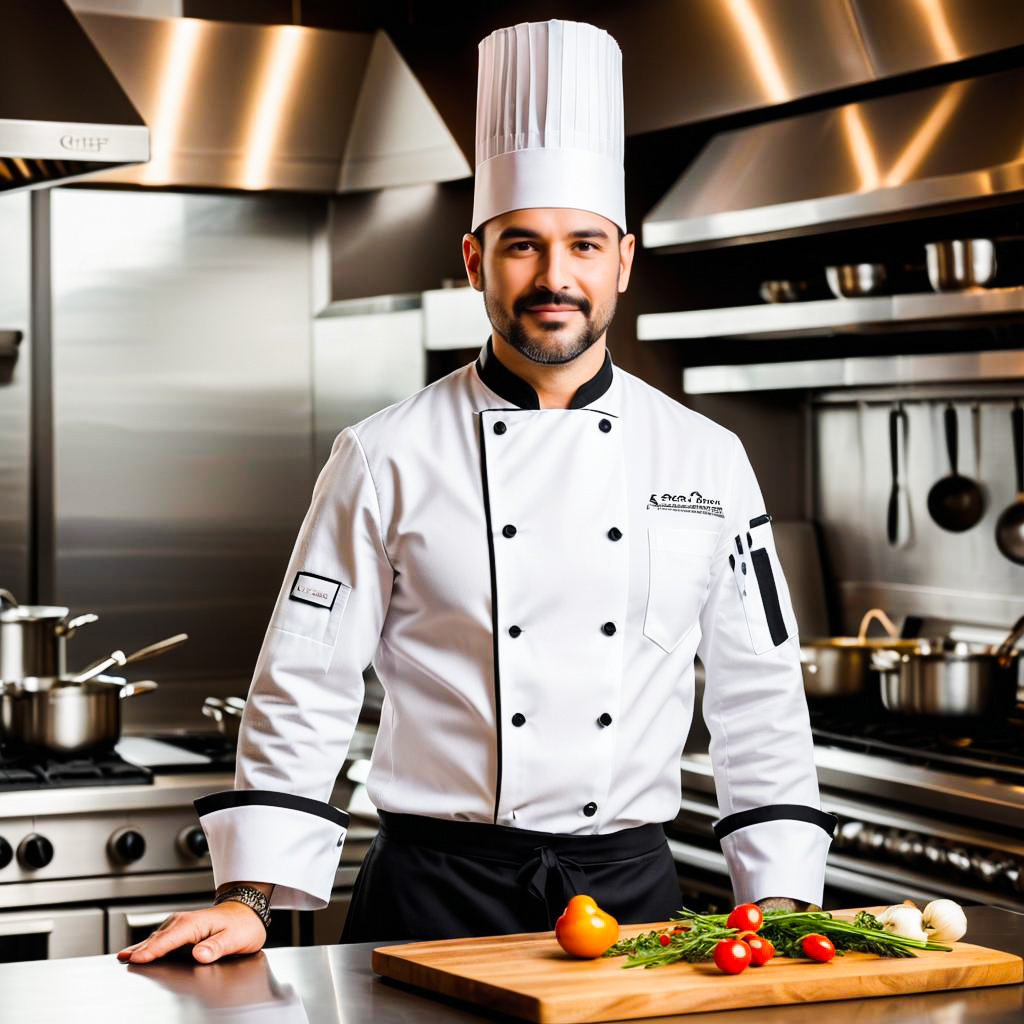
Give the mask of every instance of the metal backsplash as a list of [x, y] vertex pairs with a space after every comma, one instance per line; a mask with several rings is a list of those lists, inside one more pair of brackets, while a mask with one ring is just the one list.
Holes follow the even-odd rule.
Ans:
[[198, 709], [206, 692], [245, 692], [295, 536], [312, 491], [311, 205], [286, 199], [60, 189], [53, 193], [53, 314], [57, 566], [56, 593], [63, 604], [100, 613], [100, 621], [74, 638], [68, 656], [74, 668], [114, 648], [132, 649], [181, 630], [191, 634], [188, 645], [140, 670], [163, 683], [158, 693], [126, 704], [129, 727], [146, 723], [206, 724]]
[[826, 549], [838, 592], [842, 630], [854, 632], [865, 609], [879, 605], [895, 618], [910, 614], [957, 622], [1008, 627], [1024, 610], [1024, 569], [1001, 556], [994, 540], [995, 522], [1015, 495], [1010, 422], [1011, 401], [1003, 395], [986, 398], [980, 385], [976, 401], [970, 397], [969, 384], [962, 384], [954, 404], [959, 418], [959, 472], [978, 481], [985, 495], [985, 514], [977, 526], [960, 534], [943, 531], [928, 515], [927, 494], [934, 483], [949, 472], [943, 429], [944, 400], [908, 401], [903, 406], [907, 416], [906, 477], [910, 508], [910, 529], [904, 546], [892, 547], [885, 536], [890, 488], [889, 414], [893, 406], [881, 393], [862, 403], [821, 404], [814, 408], [815, 437], [816, 516], [822, 525]]

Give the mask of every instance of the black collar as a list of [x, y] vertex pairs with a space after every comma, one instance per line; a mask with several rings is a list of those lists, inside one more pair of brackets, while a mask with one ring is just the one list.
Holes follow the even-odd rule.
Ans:
[[[476, 369], [482, 381], [493, 391], [506, 400], [523, 409], [540, 409], [539, 396], [532, 386], [505, 366], [496, 356], [493, 349], [493, 340], [489, 336], [476, 362]], [[612, 381], [613, 369], [610, 353], [606, 350], [603, 364], [595, 376], [580, 386], [569, 402], [568, 409], [582, 409], [599, 398], [609, 389]]]

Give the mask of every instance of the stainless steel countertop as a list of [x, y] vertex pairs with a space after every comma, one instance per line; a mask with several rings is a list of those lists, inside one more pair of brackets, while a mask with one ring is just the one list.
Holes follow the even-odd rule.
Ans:
[[[190, 960], [162, 961], [146, 966], [123, 967], [113, 955], [0, 965], [0, 1018], [22, 1024], [75, 1022], [144, 1021], [148, 1024], [272, 1022], [278, 1024], [389, 1024], [510, 1020], [376, 978], [370, 967], [371, 948], [382, 943], [278, 949], [204, 966]], [[1018, 1024], [1024, 1017], [1024, 984], [998, 987], [832, 1002], [827, 1010], [830, 1019], [840, 1022], [940, 1021], [945, 1024]], [[1024, 956], [1024, 915], [987, 907], [968, 908], [969, 936], [972, 942]], [[766, 1022], [821, 1021], [822, 1009], [817, 1003], [647, 1019], [662, 1022]]]

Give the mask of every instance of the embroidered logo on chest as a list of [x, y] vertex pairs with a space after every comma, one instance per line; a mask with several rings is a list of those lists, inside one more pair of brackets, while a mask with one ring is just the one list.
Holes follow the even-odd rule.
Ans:
[[667, 493], [659, 494], [652, 493], [646, 507], [648, 509], [708, 515], [719, 518], [724, 518], [724, 513], [720, 500], [703, 496], [699, 491], [694, 490], [688, 493], [678, 494]]

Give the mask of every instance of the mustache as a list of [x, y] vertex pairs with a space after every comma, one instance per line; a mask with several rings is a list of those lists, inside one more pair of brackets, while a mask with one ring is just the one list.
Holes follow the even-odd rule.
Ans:
[[585, 317], [589, 317], [591, 310], [591, 303], [583, 296], [572, 296], [561, 293], [553, 293], [549, 291], [541, 291], [516, 299], [513, 305], [513, 312], [516, 317], [521, 316], [529, 307], [540, 306], [562, 306], [579, 309]]

